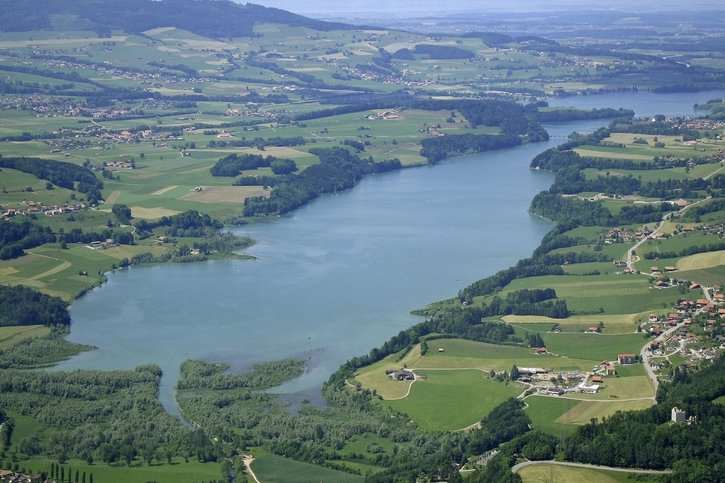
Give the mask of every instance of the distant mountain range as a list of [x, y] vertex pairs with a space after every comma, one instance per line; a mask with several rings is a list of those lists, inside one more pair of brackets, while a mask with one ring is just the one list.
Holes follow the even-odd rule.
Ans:
[[344, 24], [315, 20], [279, 9], [252, 4], [243, 5], [226, 0], [34, 0], [28, 1], [0, 0], [0, 32], [16, 32], [36, 30], [57, 30], [61, 31], [84, 30], [96, 31], [100, 36], [108, 36], [112, 30], [121, 30], [131, 33], [140, 33], [157, 27], [177, 27], [206, 37], [219, 38], [254, 36], [253, 25], [260, 23], [274, 23], [323, 31], [351, 28]]

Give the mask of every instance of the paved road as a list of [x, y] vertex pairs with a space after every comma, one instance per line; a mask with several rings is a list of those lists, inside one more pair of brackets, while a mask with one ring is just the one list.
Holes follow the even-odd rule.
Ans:
[[709, 196], [704, 199], [702, 199], [690, 204], [675, 212], [666, 213], [655, 229], [650, 235], [642, 238], [631, 248], [627, 252], [626, 263], [628, 269], [634, 271], [633, 262], [639, 260], [639, 257], [633, 261], [635, 250], [649, 239], [652, 239], [655, 234], [663, 227], [666, 221], [672, 218], [673, 214], [681, 214], [688, 210], [692, 207], [709, 200], [713, 197]]
[[604, 466], [579, 463], [565, 462], [550, 460], [544, 461], [529, 461], [515, 465], [511, 470], [513, 473], [517, 473], [521, 469], [528, 466], [544, 464], [549, 464], [574, 467], [622, 472], [644, 474], [668, 474], [672, 472], [671, 470], [655, 470], [637, 469], [613, 467]]
[[652, 341], [648, 341], [642, 348], [640, 352], [640, 356], [647, 374], [653, 385], [655, 396], [652, 398], [655, 404], [657, 403], [656, 398], [659, 383], [655, 373], [650, 364], [648, 353], [649, 353], [648, 348], [652, 342], [662, 342], [673, 333], [679, 329], [684, 324], [681, 323], [663, 332]]

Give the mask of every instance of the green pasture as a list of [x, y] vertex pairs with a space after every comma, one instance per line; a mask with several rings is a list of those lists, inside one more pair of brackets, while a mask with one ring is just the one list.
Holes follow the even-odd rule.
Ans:
[[[150, 252], [159, 255], [168, 249], [164, 247], [138, 245], [107, 248], [92, 249], [82, 244], [69, 245], [69, 249], [61, 249], [55, 245], [50, 244], [32, 249], [27, 255], [14, 259], [0, 261], [0, 283], [11, 285], [22, 284], [71, 301], [81, 292], [101, 282], [104, 273], [110, 270], [123, 258], [130, 258], [137, 253]], [[78, 272], [86, 272], [88, 275], [82, 275]]]
[[634, 399], [654, 398], [654, 389], [648, 377], [644, 375], [639, 376], [621, 377], [607, 377], [603, 378], [602, 386], [599, 392], [595, 394], [578, 393], [574, 393], [569, 397], [582, 400], [610, 401]]
[[[718, 141], [700, 140], [694, 145], [684, 143], [680, 137], [674, 136], [653, 135], [622, 133], [612, 133], [609, 137], [604, 139], [599, 145], [583, 145], [574, 150], [581, 155], [614, 159], [651, 160], [656, 156], [675, 156], [681, 158], [689, 158], [713, 154], [714, 151], [722, 148], [722, 143]], [[647, 144], [639, 144], [634, 142], [635, 138], [647, 140]], [[664, 143], [664, 147], [655, 147], [656, 142]], [[613, 146], [616, 144], [624, 144], [624, 148]], [[686, 174], [683, 167], [682, 172]]]
[[334, 470], [277, 456], [262, 450], [255, 450], [255, 459], [252, 464], [251, 468], [260, 480], [266, 483], [281, 482], [288, 483], [322, 481], [347, 482], [362, 482], [364, 477]]
[[716, 244], [721, 242], [721, 238], [715, 233], [708, 234], [700, 231], [696, 232], [684, 233], [679, 234], [666, 239], [656, 240], [648, 240], [638, 248], [638, 254], [641, 255], [648, 253], [661, 251], [666, 252], [672, 251], [677, 252], [692, 246], [696, 246]]
[[632, 177], [640, 180], [645, 183], [650, 182], [662, 181], [672, 179], [695, 179], [701, 177], [686, 173], [685, 168], [654, 169], [646, 170], [605, 169], [587, 168], [582, 171], [586, 179], [596, 179], [600, 177], [605, 177], [609, 176], [614, 177]]
[[676, 268], [686, 270], [693, 270], [705, 268], [713, 268], [725, 264], [725, 250], [721, 250], [717, 251], [696, 254], [680, 258]]
[[6, 326], [0, 327], [0, 351], [23, 340], [31, 338], [47, 336], [50, 332], [50, 328], [42, 325], [33, 325], [29, 326]]
[[555, 481], [558, 483], [578, 483], [585, 482], [610, 483], [655, 482], [663, 481], [658, 476], [654, 475], [647, 475], [588, 468], [583, 468], [551, 464], [538, 464], [522, 468], [518, 473], [524, 483], [544, 483]]
[[21, 442], [31, 436], [35, 436], [42, 441], [47, 441], [51, 427], [30, 416], [26, 416], [12, 410], [8, 410], [7, 413], [13, 420], [15, 424], [11, 440], [10, 448], [17, 449]]
[[574, 228], [563, 233], [565, 235], [574, 238], [581, 238], [590, 243], [596, 242], [599, 238], [599, 237], [605, 235], [608, 229], [604, 228], [595, 226], [582, 226]]
[[[120, 465], [112, 466], [100, 463], [87, 464], [84, 460], [70, 459], [63, 466], [67, 475], [68, 471], [86, 473], [89, 479], [92, 472], [94, 479], [94, 483], [116, 482], [121, 481], [131, 483], [145, 483], [152, 481], [159, 483], [196, 482], [207, 481], [222, 478], [221, 464], [214, 462], [201, 463], [197, 461], [195, 457], [189, 458], [188, 464], [182, 457], [173, 457], [171, 465], [165, 461], [161, 464], [155, 462], [149, 466], [138, 458], [133, 461], [131, 466]], [[49, 472], [51, 463], [58, 465], [57, 461], [44, 458], [33, 458], [20, 461], [19, 466], [28, 470], [32, 473]]]
[[722, 173], [723, 167], [723, 162], [717, 163], [704, 164], [698, 165], [690, 169], [689, 175], [695, 178], [701, 178], [710, 177], [718, 173]]
[[522, 387], [515, 383], [500, 383], [490, 378], [485, 372], [476, 370], [466, 370], [444, 371], [425, 370], [416, 372], [423, 377], [412, 385], [410, 395], [404, 399], [385, 401], [385, 405], [406, 414], [424, 429], [431, 430], [452, 430], [461, 429], [480, 421], [495, 407], [510, 397], [514, 397], [522, 391]]
[[[543, 276], [514, 280], [498, 295], [503, 296], [515, 290], [541, 288], [552, 288], [556, 290], [557, 297], [566, 300], [569, 310], [578, 315], [592, 314], [595, 318], [597, 313], [616, 314], [629, 314], [664, 308], [671, 306], [684, 295], [675, 289], [658, 290], [650, 289], [646, 278], [640, 277], [611, 274], [609, 275], [583, 275]], [[477, 301], [485, 302], [486, 298], [481, 296]]]
[[576, 432], [576, 425], [560, 421], [559, 418], [564, 414], [571, 410], [579, 402], [569, 399], [552, 397], [534, 396], [530, 396], [525, 399], [525, 411], [531, 420], [533, 428], [558, 436], [566, 436]]
[[328, 463], [331, 464], [338, 465], [353, 472], [358, 472], [363, 475], [371, 474], [375, 474], [380, 472], [384, 470], [384, 468], [372, 464], [359, 462], [355, 461], [339, 460], [329, 460]]
[[570, 275], [581, 275], [604, 274], [614, 273], [622, 270], [611, 262], [592, 262], [588, 263], [571, 264], [564, 267], [565, 274]]
[[582, 401], [578, 403], [569, 410], [557, 418], [557, 422], [582, 425], [588, 423], [594, 418], [600, 419], [611, 416], [620, 411], [630, 411], [646, 409], [652, 406], [653, 402], [651, 399], [638, 399], [627, 401]]
[[625, 353], [638, 353], [647, 341], [642, 334], [635, 333], [629, 334], [617, 334], [613, 335], [590, 333], [549, 333], [541, 334], [548, 350], [558, 355], [598, 362], [604, 360], [616, 360], [618, 354]]
[[0, 171], [0, 206], [8, 208], [25, 209], [29, 207], [23, 201], [31, 201], [40, 202], [46, 205], [61, 205], [65, 203], [77, 203], [71, 199], [72, 191], [53, 185], [49, 191], [46, 186], [47, 182], [29, 174], [12, 169], [2, 168]]
[[[685, 280], [696, 281], [696, 282], [706, 286], [710, 286], [722, 284], [723, 280], [725, 280], [725, 265], [719, 265], [715, 267], [691, 270], [685, 270], [676, 272], [679, 279]], [[696, 290], [693, 294], [699, 294]]]
[[[600, 251], [595, 250], [595, 246], [594, 242], [589, 242], [588, 244], [576, 245], [569, 247], [558, 248], [550, 251], [549, 253], [555, 254], [578, 253], [603, 254], [608, 256], [614, 260], [623, 258], [626, 254], [627, 250], [634, 244], [628, 243], [615, 243], [608, 245], [603, 245]], [[574, 264], [573, 270], [577, 270], [575, 267], [580, 264]]]
[[524, 327], [527, 325], [533, 325], [537, 326], [533, 330], [540, 332], [546, 332], [556, 324], [562, 332], [585, 332], [589, 327], [598, 325], [600, 321], [604, 326], [601, 333], [608, 334], [625, 334], [634, 332], [638, 321], [648, 318], [650, 312], [643, 313], [623, 314], [604, 314], [582, 315], [572, 315], [563, 319], [557, 319], [539, 316], [528, 316], [508, 315], [501, 318], [511, 325]]
[[[416, 361], [409, 363], [407, 367], [421, 370], [430, 369], [438, 370], [443, 369], [477, 369], [487, 371], [494, 370], [498, 372], [511, 370], [514, 364], [521, 367], [540, 367], [566, 370], [587, 369], [591, 367], [591, 362], [586, 360], [564, 357], [534, 355], [531, 349], [518, 346], [500, 345], [484, 343], [461, 339], [436, 339], [428, 342], [429, 352]], [[439, 352], [437, 348], [443, 348], [444, 352]]]
[[405, 363], [398, 360], [401, 354], [397, 353], [388, 356], [380, 361], [357, 371], [353, 382], [357, 382], [370, 389], [374, 389], [383, 399], [392, 399], [404, 397], [411, 383], [408, 381], [395, 381], [384, 373], [388, 370], [399, 370]]
[[[0, 136], [15, 136], [27, 132], [36, 134], [58, 130], [63, 127], [79, 129], [79, 121], [83, 118], [73, 117], [53, 117], [49, 118], [41, 117], [36, 117], [33, 112], [8, 109], [3, 111], [3, 115], [0, 121]], [[46, 146], [45, 153], [51, 148]], [[4, 148], [7, 143], [3, 143]]]
[[389, 440], [373, 434], [366, 434], [364, 435], [356, 436], [345, 445], [339, 452], [342, 457], [347, 457], [354, 453], [359, 454], [363, 454], [370, 453], [370, 448], [373, 447], [381, 449], [386, 453], [391, 453], [395, 445]]

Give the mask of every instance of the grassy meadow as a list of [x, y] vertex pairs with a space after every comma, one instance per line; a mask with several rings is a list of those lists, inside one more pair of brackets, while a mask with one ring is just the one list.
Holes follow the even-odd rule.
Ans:
[[348, 473], [285, 458], [272, 454], [262, 450], [255, 450], [255, 458], [251, 465], [252, 469], [259, 479], [264, 482], [282, 482], [287, 483], [319, 481], [352, 482], [351, 483], [364, 481], [364, 477]]
[[576, 483], [587, 481], [602, 483], [658, 482], [662, 481], [657, 475], [644, 475], [631, 473], [611, 471], [597, 469], [572, 467], [552, 464], [538, 464], [522, 468], [518, 473], [524, 483], [544, 483], [555, 481], [558, 483]]
[[472, 370], [459, 370], [445, 371], [421, 370], [416, 372], [421, 378], [411, 386], [410, 395], [402, 399], [385, 401], [385, 405], [406, 414], [425, 430], [452, 430], [463, 429], [480, 421], [495, 407], [510, 397], [514, 397], [522, 392], [523, 387], [515, 383], [500, 383], [490, 378], [484, 371]]

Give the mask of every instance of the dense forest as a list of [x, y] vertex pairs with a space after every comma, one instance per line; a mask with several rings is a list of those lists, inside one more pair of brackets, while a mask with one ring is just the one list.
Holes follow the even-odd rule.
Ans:
[[62, 299], [44, 294], [33, 289], [22, 286], [10, 286], [0, 285], [0, 326], [31, 325], [69, 325], [71, 320], [67, 308], [67, 304]]

